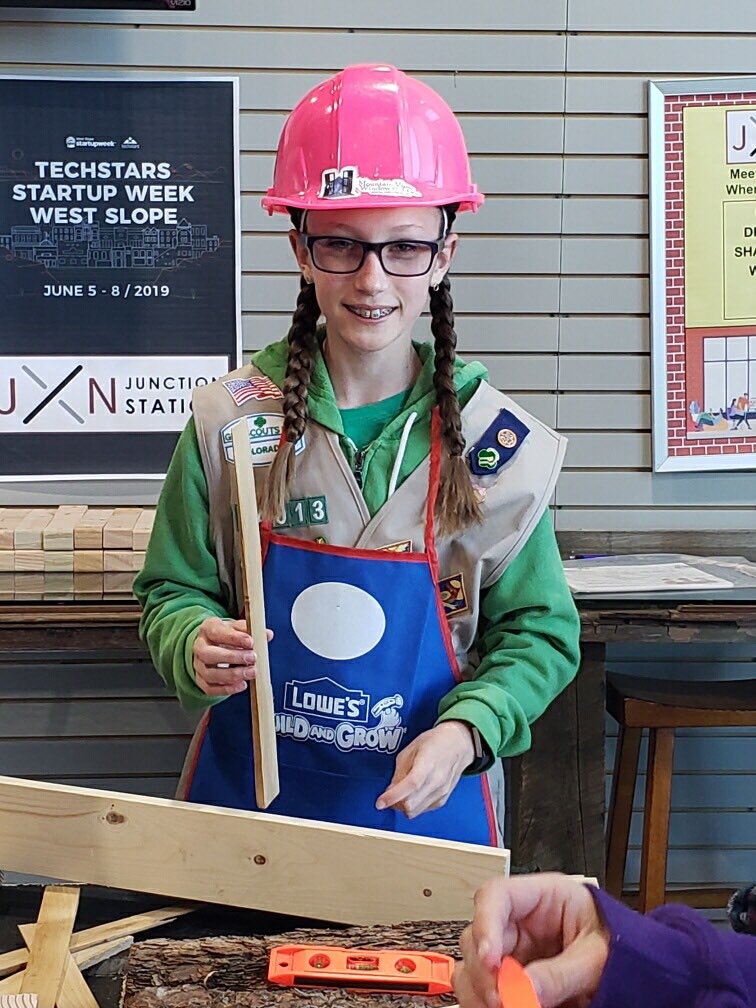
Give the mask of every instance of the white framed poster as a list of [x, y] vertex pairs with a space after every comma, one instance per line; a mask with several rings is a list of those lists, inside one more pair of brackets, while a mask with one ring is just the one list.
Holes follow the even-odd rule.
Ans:
[[650, 82], [649, 113], [652, 363], [652, 406], [655, 472], [756, 469], [756, 77]]

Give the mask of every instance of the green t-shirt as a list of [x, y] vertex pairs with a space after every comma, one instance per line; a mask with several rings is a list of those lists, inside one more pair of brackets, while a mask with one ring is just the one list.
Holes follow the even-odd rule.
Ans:
[[402, 413], [411, 389], [406, 389], [399, 393], [382, 400], [359, 407], [339, 410], [345, 435], [352, 441], [357, 451], [361, 451], [378, 438], [382, 431], [397, 417]]

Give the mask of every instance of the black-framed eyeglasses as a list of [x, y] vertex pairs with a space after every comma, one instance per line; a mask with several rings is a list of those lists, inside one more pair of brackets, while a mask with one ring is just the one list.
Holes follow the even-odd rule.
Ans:
[[315, 268], [323, 272], [338, 274], [347, 274], [359, 271], [368, 253], [375, 252], [385, 272], [390, 275], [407, 277], [426, 275], [429, 271], [443, 241], [409, 240], [397, 240], [375, 243], [339, 236], [303, 235]]

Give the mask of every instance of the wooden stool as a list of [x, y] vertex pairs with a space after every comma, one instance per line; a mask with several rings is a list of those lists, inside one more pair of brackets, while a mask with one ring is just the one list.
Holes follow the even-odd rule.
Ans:
[[[638, 908], [643, 912], [665, 903], [670, 806], [675, 728], [756, 727], [756, 680], [700, 682], [667, 680], [611, 674], [607, 678], [607, 710], [620, 723], [607, 831], [606, 889], [617, 898], [622, 898], [632, 810], [642, 730], [649, 729], [649, 738], [639, 896]], [[687, 901], [696, 906], [708, 905], [695, 899], [705, 891], [694, 890]]]

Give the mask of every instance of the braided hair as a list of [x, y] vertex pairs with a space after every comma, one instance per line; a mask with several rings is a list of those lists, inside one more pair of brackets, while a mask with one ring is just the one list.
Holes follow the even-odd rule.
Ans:
[[[282, 439], [260, 496], [260, 511], [264, 520], [274, 521], [284, 512], [289, 488], [294, 472], [294, 445], [304, 435], [308, 414], [307, 399], [316, 353], [318, 348], [316, 329], [321, 312], [317, 299], [314, 284], [308, 283], [302, 278], [296, 306], [287, 338], [289, 347], [287, 365], [283, 389], [283, 403], [284, 415]], [[298, 228], [301, 216], [292, 212], [293, 225]]]
[[[442, 460], [439, 491], [436, 502], [435, 515], [440, 536], [451, 535], [481, 521], [482, 515], [464, 459], [465, 440], [462, 434], [460, 408], [454, 381], [454, 367], [457, 338], [454, 326], [453, 302], [448, 274], [430, 290], [431, 331], [434, 337], [435, 367], [434, 384], [441, 422], [441, 434], [445, 450]], [[457, 207], [443, 208], [446, 224], [446, 234], [451, 229]]]

